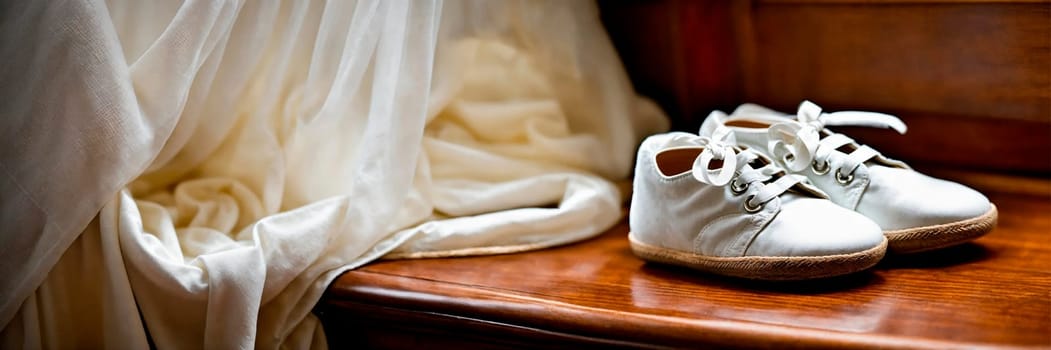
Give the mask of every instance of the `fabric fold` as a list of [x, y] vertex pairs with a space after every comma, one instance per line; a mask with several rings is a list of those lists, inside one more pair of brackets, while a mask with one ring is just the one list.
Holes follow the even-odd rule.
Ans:
[[622, 195], [611, 182], [629, 175], [635, 146], [644, 135], [665, 130], [667, 123], [655, 105], [636, 96], [599, 21], [594, 3], [577, 1], [312, 1], [260, 2], [188, 0], [180, 4], [111, 0], [87, 2], [7, 3], [0, 5], [0, 52], [12, 60], [0, 73], [4, 81], [26, 82], [0, 89], [0, 133], [6, 145], [0, 148], [0, 242], [2, 345], [53, 348], [68, 346], [118, 348], [226, 348], [325, 347], [324, 331], [310, 310], [338, 274], [381, 258], [415, 258], [520, 252], [579, 241], [602, 232], [621, 218]]

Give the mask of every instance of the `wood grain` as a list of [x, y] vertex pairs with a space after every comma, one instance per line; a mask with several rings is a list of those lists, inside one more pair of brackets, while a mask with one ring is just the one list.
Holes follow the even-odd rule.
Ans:
[[671, 118], [673, 127], [680, 130], [695, 129], [713, 108], [732, 108], [741, 102], [743, 90], [740, 81], [742, 67], [737, 56], [737, 43], [733, 30], [736, 19], [732, 14], [733, 2], [723, 1], [607, 1], [600, 1], [602, 19], [638, 92], [657, 101]]
[[644, 2], [602, 1], [603, 19], [639, 92], [654, 97], [666, 108], [676, 129], [694, 131], [711, 109], [729, 110], [744, 102], [754, 102], [792, 112], [803, 99], [810, 99], [830, 110], [873, 110], [896, 114], [909, 124], [910, 132], [902, 138], [867, 130], [858, 133], [866, 142], [897, 158], [973, 169], [1051, 175], [1051, 1], [947, 1], [790, 0], [716, 1], [665, 0]]
[[626, 242], [626, 225], [620, 225], [598, 238], [570, 246], [521, 254], [468, 258], [377, 262], [339, 277], [317, 308], [335, 344], [388, 347], [485, 345], [490, 348], [541, 347], [578, 348], [587, 344], [608, 347], [657, 347], [902, 348], [1051, 347], [1051, 198], [1043, 194], [989, 194], [1002, 211], [998, 229], [975, 243], [922, 255], [889, 257], [872, 271], [835, 279], [795, 283], [760, 283], [710, 276], [682, 269], [644, 263], [631, 254]]
[[853, 109], [886, 111], [900, 115], [911, 129], [905, 137], [878, 137], [879, 133], [867, 130], [858, 132], [866, 141], [884, 152], [910, 160], [1003, 171], [1051, 172], [1051, 3], [844, 3], [809, 2], [787, 3], [760, 1], [753, 4], [749, 28], [738, 40], [753, 46], [742, 50], [742, 61], [750, 64], [743, 69], [745, 98], [792, 112], [802, 99], [811, 99], [833, 110]]

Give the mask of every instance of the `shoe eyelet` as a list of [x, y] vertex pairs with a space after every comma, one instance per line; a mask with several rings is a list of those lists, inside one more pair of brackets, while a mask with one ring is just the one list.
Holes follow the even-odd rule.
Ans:
[[730, 182], [730, 188], [731, 192], [735, 195], [740, 195], [746, 192], [749, 186], [749, 184], [745, 184], [741, 185], [737, 182], [737, 178]]
[[828, 173], [830, 169], [830, 166], [828, 161], [826, 159], [823, 163], [823, 166], [818, 167], [818, 163], [816, 159], [814, 162], [813, 160], [811, 167], [813, 172], [817, 175], [823, 175]]
[[754, 199], [755, 195], [749, 195], [744, 202], [743, 205], [744, 210], [748, 213], [754, 213], [758, 212], [763, 209], [765, 203], [760, 203], [757, 205], [753, 207], [749, 204]]
[[844, 185], [848, 184], [852, 182], [854, 178], [854, 176], [853, 172], [849, 173], [849, 174], [844, 176], [841, 172], [841, 169], [837, 169], [835, 176], [836, 180], [839, 184]]

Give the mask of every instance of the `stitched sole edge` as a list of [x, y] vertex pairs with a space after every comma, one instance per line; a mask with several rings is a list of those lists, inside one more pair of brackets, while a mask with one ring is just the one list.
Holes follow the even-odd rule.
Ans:
[[676, 265], [716, 274], [756, 280], [800, 280], [822, 278], [849, 274], [867, 269], [877, 264], [886, 253], [888, 242], [886, 238], [877, 246], [864, 251], [847, 254], [816, 256], [754, 257], [712, 257], [648, 245], [637, 240], [631, 232], [629, 238], [634, 254], [645, 260], [661, 263]]
[[921, 252], [949, 247], [971, 241], [988, 233], [995, 227], [998, 217], [998, 211], [996, 206], [991, 204], [991, 208], [984, 215], [961, 221], [944, 224], [907, 229], [886, 231], [883, 233], [889, 238], [889, 251], [896, 254]]

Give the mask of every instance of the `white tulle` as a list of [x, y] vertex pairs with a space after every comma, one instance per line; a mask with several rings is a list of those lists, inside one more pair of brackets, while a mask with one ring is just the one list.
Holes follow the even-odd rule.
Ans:
[[379, 258], [404, 258], [514, 252], [573, 242], [597, 234], [621, 218], [620, 195], [610, 180], [627, 177], [638, 139], [667, 127], [658, 110], [634, 95], [591, 3], [572, 1], [529, 2], [507, 1], [171, 1], [112, 0], [108, 1], [13, 1], [0, 4], [0, 82], [0, 197], [0, 324], [4, 324], [0, 347], [91, 348], [168, 348], [323, 347], [321, 326], [310, 311], [327, 285], [340, 273]]

